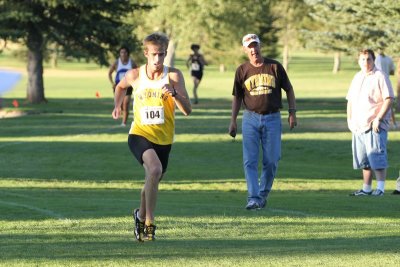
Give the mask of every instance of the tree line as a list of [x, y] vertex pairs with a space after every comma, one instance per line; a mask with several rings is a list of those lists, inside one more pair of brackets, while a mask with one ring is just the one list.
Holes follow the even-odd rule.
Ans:
[[238, 64], [244, 60], [241, 50], [241, 37], [249, 32], [258, 34], [263, 44], [262, 49], [263, 55], [275, 58], [281, 53], [284, 67], [288, 70], [290, 50], [300, 46], [336, 54], [336, 72], [340, 65], [340, 53], [351, 54], [363, 47], [382, 48], [389, 54], [396, 55], [400, 52], [400, 45], [396, 38], [400, 32], [400, 8], [395, 0], [254, 0], [250, 1], [232, 0], [98, 0], [94, 1], [56, 0], [0, 0], [0, 37], [6, 45], [8, 41], [24, 44], [27, 49], [27, 65], [28, 75], [27, 100], [32, 103], [46, 102], [43, 75], [43, 60], [56, 51], [59, 56], [84, 59], [96, 62], [100, 65], [108, 65], [110, 56], [114, 55], [121, 45], [125, 45], [141, 56], [141, 39], [150, 32], [161, 31], [167, 34], [170, 39], [167, 63], [173, 66], [175, 53], [188, 47], [193, 43], [200, 43], [204, 53], [213, 64], [218, 64], [222, 67], [228, 64]]

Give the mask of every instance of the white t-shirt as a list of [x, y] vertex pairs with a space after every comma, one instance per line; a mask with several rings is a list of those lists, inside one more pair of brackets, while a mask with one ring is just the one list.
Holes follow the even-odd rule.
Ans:
[[378, 54], [375, 60], [375, 66], [380, 70], [387, 74], [389, 76], [391, 71], [393, 73], [395, 68], [394, 65], [393, 61], [391, 58], [391, 57]]
[[[354, 77], [351, 84], [346, 99], [351, 103], [351, 120], [348, 121], [348, 128], [354, 133], [359, 133], [367, 131], [371, 128], [371, 123], [376, 117], [381, 109], [386, 98], [394, 98], [394, 93], [388, 76], [376, 68], [374, 68], [371, 72], [365, 73], [362, 71], [358, 72]], [[386, 130], [389, 128], [390, 111], [386, 113], [380, 126], [381, 127]]]

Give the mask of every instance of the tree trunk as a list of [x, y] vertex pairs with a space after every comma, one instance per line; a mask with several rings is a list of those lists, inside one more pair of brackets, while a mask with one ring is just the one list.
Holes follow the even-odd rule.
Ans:
[[287, 72], [288, 72], [288, 68], [289, 56], [289, 48], [288, 44], [286, 44], [284, 45], [283, 56], [283, 62], [282, 64], [284, 68], [286, 71]]
[[51, 67], [54, 69], [58, 67], [58, 45], [54, 43], [52, 46], [51, 55]]
[[340, 52], [335, 52], [334, 55], [334, 63], [333, 70], [332, 70], [334, 74], [336, 74], [340, 71], [341, 61]]
[[221, 72], [225, 72], [226, 71], [226, 67], [225, 64], [221, 63], [219, 66], [219, 71]]
[[36, 25], [31, 24], [28, 29], [27, 48], [28, 46], [28, 63], [27, 67], [28, 75], [27, 100], [31, 103], [38, 103], [47, 102], [44, 95], [43, 72], [43, 37], [41, 32], [34, 26]]
[[168, 46], [167, 53], [166, 57], [164, 61], [164, 64], [170, 67], [174, 67], [175, 54], [176, 46], [176, 45], [173, 39], [170, 39]]

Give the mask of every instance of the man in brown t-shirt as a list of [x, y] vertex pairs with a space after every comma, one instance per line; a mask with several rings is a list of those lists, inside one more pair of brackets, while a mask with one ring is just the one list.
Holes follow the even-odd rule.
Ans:
[[[281, 130], [282, 132], [280, 110], [282, 107], [282, 99], [281, 88], [286, 92], [289, 108], [289, 116], [288, 120], [290, 129], [294, 128], [297, 124], [296, 115], [296, 103], [293, 89], [285, 70], [279, 62], [268, 58], [261, 57], [260, 41], [257, 35], [253, 34], [248, 34], [243, 37], [242, 43], [244, 51], [248, 57], [250, 61], [239, 66], [236, 71], [233, 89], [232, 114], [231, 122], [229, 128], [229, 134], [235, 138], [237, 131], [237, 118], [242, 102], [245, 108], [242, 121], [243, 147], [243, 162], [248, 191], [248, 198], [246, 209], [250, 210], [264, 208], [266, 205], [268, 195], [271, 190], [281, 154]], [[258, 159], [260, 144], [262, 149], [262, 172], [259, 180], [258, 176]]]

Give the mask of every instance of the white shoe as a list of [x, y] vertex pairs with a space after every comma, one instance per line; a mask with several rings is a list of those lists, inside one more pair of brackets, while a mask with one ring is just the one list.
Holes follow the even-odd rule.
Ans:
[[121, 126], [122, 127], [126, 127], [126, 124], [125, 123], [121, 123], [120, 127]]

